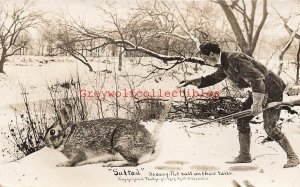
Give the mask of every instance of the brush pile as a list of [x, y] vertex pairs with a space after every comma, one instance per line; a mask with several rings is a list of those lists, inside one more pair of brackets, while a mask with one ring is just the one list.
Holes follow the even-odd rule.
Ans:
[[[217, 99], [201, 99], [189, 100], [188, 102], [178, 101], [173, 101], [171, 109], [169, 112], [168, 119], [181, 118], [193, 118], [200, 119], [217, 118], [231, 114], [236, 112], [241, 111], [242, 105], [241, 101], [232, 97], [220, 97]], [[164, 108], [164, 104], [168, 101], [159, 99], [148, 99], [146, 100], [142, 100], [138, 103], [140, 103], [139, 115], [141, 119], [145, 120], [158, 119], [160, 114]]]
[[242, 110], [242, 102], [232, 97], [221, 97], [217, 99], [202, 99], [192, 100], [187, 103], [179, 102], [174, 103], [169, 115], [170, 118], [195, 118], [200, 119], [217, 118], [231, 114]]

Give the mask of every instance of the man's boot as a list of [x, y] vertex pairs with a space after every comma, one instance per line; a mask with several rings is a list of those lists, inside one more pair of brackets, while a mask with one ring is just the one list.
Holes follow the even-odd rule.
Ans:
[[244, 133], [239, 132], [239, 136], [240, 150], [239, 154], [233, 161], [229, 161], [225, 163], [232, 163], [230, 164], [239, 163], [248, 163], [252, 161], [250, 153], [250, 132]]
[[286, 136], [284, 134], [283, 138], [277, 141], [280, 146], [284, 149], [287, 155], [287, 160], [288, 158], [286, 165], [285, 163], [284, 168], [294, 167], [298, 165], [299, 163], [298, 157], [297, 156], [293, 150]]

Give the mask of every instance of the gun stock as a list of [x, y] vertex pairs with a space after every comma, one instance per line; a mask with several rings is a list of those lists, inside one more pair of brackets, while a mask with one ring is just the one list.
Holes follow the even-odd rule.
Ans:
[[[190, 128], [192, 128], [200, 126], [214, 122], [219, 121], [217, 122], [227, 121], [231, 119], [236, 119], [248, 116], [252, 115], [251, 114], [251, 109], [247, 109], [249, 110], [246, 110], [239, 112], [215, 119], [199, 124], [191, 126]], [[265, 110], [269, 108], [278, 108], [282, 106], [287, 106], [291, 107], [296, 106], [300, 106], [300, 99], [299, 99], [292, 101], [274, 102], [268, 103], [268, 105], [262, 110]]]

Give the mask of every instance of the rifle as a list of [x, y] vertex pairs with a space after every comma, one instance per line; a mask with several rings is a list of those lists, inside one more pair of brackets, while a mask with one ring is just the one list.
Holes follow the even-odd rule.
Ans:
[[[248, 116], [250, 116], [252, 113], [251, 109], [247, 109], [247, 110], [242, 111], [228, 115], [226, 116], [211, 120], [210, 121], [195, 125], [194, 125], [189, 128], [192, 128], [200, 126], [214, 122], [219, 121], [217, 122], [228, 121], [232, 119], [236, 119]], [[262, 110], [270, 109], [268, 108], [274, 108], [287, 107], [300, 106], [300, 99], [297, 99], [299, 100], [280, 102], [274, 102], [268, 103], [266, 107]]]

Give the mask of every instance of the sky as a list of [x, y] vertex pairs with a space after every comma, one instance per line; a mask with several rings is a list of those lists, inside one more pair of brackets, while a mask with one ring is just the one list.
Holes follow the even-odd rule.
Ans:
[[[87, 21], [92, 23], [98, 20], [99, 16], [99, 12], [98, 8], [104, 4], [107, 0], [36, 0], [36, 5], [40, 8], [45, 11], [50, 12], [57, 14], [64, 13], [70, 14], [75, 17], [85, 18]], [[289, 16], [291, 12], [300, 12], [299, 3], [296, 3], [300, 0], [269, 0], [269, 7], [268, 11], [270, 12], [269, 16], [275, 13], [273, 6], [285, 17]], [[129, 9], [137, 4], [137, 0], [109, 0], [110, 3], [114, 3], [114, 6], [117, 10], [119, 15], [125, 17], [129, 13]], [[205, 4], [210, 0], [198, 0], [198, 2]], [[174, 0], [178, 2], [191, 1], [193, 0]], [[274, 20], [276, 23], [276, 14]], [[216, 8], [219, 8], [218, 5], [216, 5]], [[13, 0], [16, 1], [22, 1], [20, 0]], [[263, 0], [259, 0], [259, 2]], [[298, 22], [299, 20], [295, 21]], [[245, 1], [251, 1], [247, 0]]]
[[[106, 2], [102, 0], [37, 0], [36, 3], [37, 7], [38, 7], [48, 12], [59, 13], [63, 12], [64, 13], [69, 13], [74, 17], [78, 17], [82, 18], [83, 17], [87, 20], [94, 23], [95, 19], [99, 16], [99, 7], [103, 5]], [[111, 1], [112, 0], [108, 1], [113, 4], [114, 4], [115, 9], [117, 9], [119, 14], [124, 15], [128, 14], [129, 7], [131, 7], [135, 5], [135, 0], [123, 0]]]
[[[91, 26], [97, 26], [105, 23], [104, 22], [105, 18], [99, 14], [99, 7], [104, 7], [106, 0], [34, 0], [37, 8], [47, 12], [48, 18], [52, 18], [53, 16], [60, 17], [64, 15], [71, 15], [75, 19], [85, 20], [85, 22]], [[282, 16], [287, 17], [292, 13], [298, 13], [299, 15], [289, 21], [289, 25], [293, 28], [296, 28], [300, 22], [300, 0], [269, 0], [268, 3], [269, 4], [268, 9], [269, 14], [265, 25], [261, 33], [260, 40], [272, 41], [274, 39], [282, 37], [288, 37], [288, 33], [283, 26], [283, 22], [279, 19], [277, 13], [276, 15], [275, 8]], [[135, 7], [137, 4], [137, 0], [112, 0], [108, 0], [108, 2], [114, 4], [113, 7], [115, 8], [119, 18], [127, 18], [131, 8]], [[197, 1], [203, 4], [203, 5], [209, 2], [211, 0], [199, 0]], [[193, 1], [191, 0], [173, 0], [179, 4], [185, 1]], [[221, 11], [221, 7], [213, 2], [213, 6], [214, 6]], [[19, 3], [25, 0], [12, 0], [10, 1]], [[257, 14], [256, 18], [260, 20], [261, 15]], [[250, 0], [246, 0], [247, 3], [250, 3]], [[258, 0], [259, 4], [263, 0]], [[259, 9], [257, 12], [261, 12]], [[139, 2], [143, 0], [138, 0]]]

